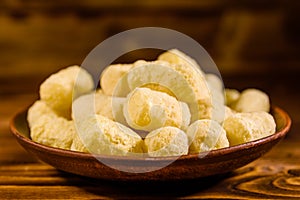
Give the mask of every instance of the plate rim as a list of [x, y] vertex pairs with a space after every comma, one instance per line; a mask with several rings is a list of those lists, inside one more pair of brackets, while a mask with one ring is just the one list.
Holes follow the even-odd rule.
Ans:
[[[208, 159], [222, 155], [231, 154], [239, 151], [242, 149], [249, 149], [269, 142], [277, 139], [282, 138], [289, 132], [292, 122], [290, 116], [284, 110], [277, 106], [272, 106], [271, 109], [272, 112], [279, 113], [281, 117], [284, 117], [284, 121], [287, 123], [273, 134], [266, 137], [241, 144], [224, 148], [208, 151], [210, 152], [204, 152], [197, 154], [193, 154], [183, 155], [175, 159], [174, 156], [159, 157], [141, 157], [108, 155], [94, 154], [75, 151], [58, 148], [45, 145], [36, 142], [29, 138], [22, 135], [19, 131], [16, 126], [16, 120], [26, 114], [28, 110], [28, 108], [22, 110], [18, 112], [14, 115], [10, 121], [9, 126], [12, 134], [17, 138], [18, 142], [21, 140], [26, 143], [37, 148], [59, 155], [64, 154], [69, 157], [83, 158], [88, 159], [96, 158], [117, 160], [124, 161], [151, 161], [156, 162], [176, 160], [177, 161], [185, 160], [190, 159], [197, 159], [199, 158], [204, 159]], [[203, 157], [200, 155], [206, 155]]]

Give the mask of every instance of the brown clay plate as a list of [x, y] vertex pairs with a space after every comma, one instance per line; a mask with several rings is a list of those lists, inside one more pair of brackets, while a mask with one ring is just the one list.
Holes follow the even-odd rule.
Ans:
[[[271, 113], [275, 119], [277, 127], [276, 133], [270, 136], [254, 141], [239, 145], [217, 150], [210, 151], [207, 155], [203, 156], [196, 154], [192, 154], [179, 157], [176, 161], [161, 169], [153, 171], [150, 169], [168, 162], [174, 158], [170, 157], [146, 158], [111, 156], [98, 155], [94, 156], [90, 154], [60, 149], [47, 146], [32, 141], [29, 136], [29, 130], [26, 119], [27, 111], [20, 112], [12, 119], [10, 127], [13, 134], [21, 145], [28, 151], [43, 161], [51, 165], [60, 170], [92, 178], [105, 179], [123, 181], [143, 181], [156, 180], [167, 181], [187, 179], [195, 179], [212, 175], [220, 174], [228, 172], [243, 166], [258, 158], [267, 152], [284, 137], [289, 130], [291, 125], [291, 120], [287, 113], [278, 107], [273, 107]], [[139, 170], [146, 167], [152, 172], [140, 173], [132, 173], [120, 171], [107, 166], [96, 159], [96, 157], [108, 162], [123, 169], [129, 169], [129, 171], [141, 171]]]

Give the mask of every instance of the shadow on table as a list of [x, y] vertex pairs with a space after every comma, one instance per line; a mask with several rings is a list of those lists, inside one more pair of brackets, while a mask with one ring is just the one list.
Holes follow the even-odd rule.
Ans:
[[174, 181], [149, 181], [137, 182], [133, 181], [127, 182], [118, 181], [102, 180], [87, 178], [78, 176], [81, 182], [79, 187], [89, 193], [95, 194], [96, 195], [114, 198], [121, 197], [159, 197], [181, 197], [191, 195], [200, 192], [217, 184], [221, 181], [230, 176], [231, 172], [226, 174], [218, 175], [203, 178], [199, 179]]

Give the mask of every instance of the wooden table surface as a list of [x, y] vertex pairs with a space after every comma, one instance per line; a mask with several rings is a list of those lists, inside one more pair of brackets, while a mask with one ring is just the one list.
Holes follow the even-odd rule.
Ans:
[[[292, 127], [286, 138], [282, 141], [264, 156], [249, 164], [228, 174], [196, 180], [175, 182], [145, 183], [130, 183], [96, 180], [75, 175], [59, 171], [52, 167], [39, 161], [20, 146], [9, 131], [9, 121], [16, 112], [21, 110], [35, 100], [38, 97], [34, 90], [28, 93], [28, 89], [20, 93], [14, 92], [5, 92], [1, 94], [0, 99], [0, 199], [17, 199], [22, 198], [27, 199], [69, 199], [86, 198], [90, 199], [109, 198], [146, 198], [161, 197], [165, 198], [170, 197], [193, 198], [221, 198], [248, 199], [252, 198], [257, 199], [293, 198], [300, 199], [300, 138], [299, 134], [300, 128], [300, 120], [299, 107], [300, 95], [295, 85], [297, 81], [297, 76], [293, 77], [288, 77], [284, 80], [273, 78], [265, 79], [265, 77], [248, 77], [248, 79], [240, 78], [236, 79], [230, 78], [224, 81], [230, 86], [239, 88], [252, 87], [259, 87], [267, 91], [271, 98], [273, 103], [283, 108], [291, 115], [293, 122]], [[5, 83], [1, 83], [1, 87], [9, 91], [8, 87], [15, 87], [13, 86], [5, 86]]]

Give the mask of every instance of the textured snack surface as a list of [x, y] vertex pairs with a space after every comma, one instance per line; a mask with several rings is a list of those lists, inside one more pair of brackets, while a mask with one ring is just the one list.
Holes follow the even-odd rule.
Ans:
[[123, 76], [134, 66], [131, 64], [112, 64], [114, 65], [109, 65], [102, 73], [101, 77], [100, 82], [101, 87], [104, 93], [104, 94], [112, 96], [114, 95], [114, 91], [118, 82], [121, 78]]
[[225, 91], [225, 102], [227, 106], [231, 106], [233, 104], [238, 100], [240, 96], [240, 92], [238, 90], [234, 89], [232, 89], [226, 88]]
[[88, 153], [89, 151], [83, 143], [83, 142], [78, 134], [76, 133], [74, 136], [71, 147], [70, 146], [70, 150], [75, 151]]
[[154, 61], [139, 60], [130, 64], [113, 64], [104, 69], [100, 77], [100, 88], [94, 88], [94, 82], [91, 75], [86, 71], [78, 66], [71, 66], [61, 70], [47, 78], [40, 86], [40, 100], [36, 101], [29, 109], [27, 119], [30, 129], [31, 138], [35, 141], [50, 146], [77, 151], [108, 155], [136, 156], [145, 153], [152, 157], [167, 156], [177, 156], [214, 150], [255, 140], [275, 133], [276, 124], [272, 116], [268, 113], [270, 109], [270, 101], [267, 94], [257, 89], [247, 89], [241, 92], [234, 89], [224, 89], [221, 77], [214, 74], [204, 73], [195, 60], [177, 49], [172, 49], [163, 53]]
[[158, 128], [166, 126], [174, 126], [180, 128], [183, 123], [183, 113], [181, 105], [175, 98], [165, 93], [156, 91], [146, 88], [136, 88], [129, 94], [123, 108], [123, 112], [126, 120], [129, 125], [133, 128], [140, 130], [151, 131]]
[[184, 155], [188, 154], [188, 140], [186, 134], [181, 130], [175, 127], [162, 127], [151, 132], [146, 136], [145, 141], [145, 147], [146, 147], [148, 151], [148, 155], [153, 157], [170, 156], [177, 156]]
[[47, 103], [49, 107], [50, 107], [59, 115], [69, 119], [71, 116], [71, 110], [72, 100], [81, 95], [86, 93], [91, 92], [94, 87], [93, 79], [90, 74], [83, 69], [78, 66], [72, 66], [67, 68], [63, 69], [47, 78], [40, 86], [40, 98]]
[[66, 149], [70, 149], [71, 145], [72, 145], [73, 139], [76, 134], [75, 126], [73, 121], [69, 121], [63, 117], [59, 117], [44, 101], [38, 100], [29, 108], [28, 113], [27, 119], [30, 129], [30, 136], [33, 141], [46, 145], [59, 148]]
[[225, 130], [224, 130], [220, 124], [212, 120], [204, 119], [202, 120], [198, 120], [191, 124], [187, 130], [187, 135], [189, 139], [190, 147], [189, 146], [190, 153], [196, 153], [208, 151], [221, 148], [228, 147], [229, 145], [228, 139], [227, 139]]
[[76, 122], [81, 121], [82, 121], [91, 115], [96, 114], [98, 114], [106, 117], [114, 121], [117, 121], [123, 123], [125, 122], [122, 109], [123, 109], [123, 103], [125, 102], [125, 98], [109, 96], [104, 94], [101, 90], [96, 90], [98, 91], [94, 92], [80, 96], [73, 102], [72, 107], [72, 119], [76, 121]]
[[127, 127], [117, 122], [115, 122], [103, 116], [99, 115], [89, 116], [83, 123], [77, 125], [77, 131], [81, 140], [84, 144], [88, 151], [92, 153], [108, 155], [127, 155], [133, 153], [143, 153], [143, 141], [141, 137], [136, 133]]
[[223, 84], [222, 80], [216, 75], [214, 74], [205, 74], [205, 78], [209, 87], [211, 90], [223, 92]]
[[251, 89], [253, 88], [249, 89], [243, 90], [239, 98], [234, 104], [232, 107], [235, 110], [239, 112], [251, 112], [262, 111], [269, 112], [270, 108], [270, 103], [268, 95], [261, 91], [257, 89]]
[[54, 117], [57, 117], [56, 113], [43, 101], [41, 100], [37, 100], [32, 104], [28, 110], [27, 119], [29, 127], [31, 127], [38, 121], [40, 117], [46, 115]]
[[177, 65], [175, 64], [170, 66], [176, 71], [182, 75], [189, 85], [195, 97], [194, 97], [197, 104], [197, 107], [196, 112], [191, 112], [192, 114], [192, 121], [199, 119], [211, 118], [212, 100], [212, 96], [207, 84], [204, 76], [197, 70], [195, 68], [189, 67], [185, 65]]
[[244, 143], [265, 137], [275, 133], [276, 129], [276, 125], [273, 116], [266, 112], [260, 111], [261, 112], [243, 113], [237, 113], [229, 117], [224, 121], [223, 126], [226, 131], [227, 135], [229, 141], [231, 146], [240, 144]]
[[196, 62], [191, 58], [182, 52], [176, 49], [167, 51], [159, 56], [157, 61], [148, 62], [141, 60], [133, 64], [134, 66], [122, 80], [119, 81], [120, 85], [116, 90], [116, 96], [124, 96], [124, 93], [128, 93], [137, 87], [142, 87], [147, 84], [158, 84], [163, 88], [167, 88], [169, 94], [174, 94], [179, 101], [185, 102], [189, 105], [191, 113], [191, 121], [194, 121], [198, 119], [211, 118], [212, 114], [212, 103], [211, 94], [206, 82], [204, 74]]
[[177, 49], [171, 49], [165, 52], [160, 55], [159, 54], [158, 60], [161, 61], [166, 61], [172, 64], [177, 64], [184, 65], [190, 67], [192, 67], [198, 71], [202, 74], [204, 74], [203, 73], [200, 66], [199, 66], [195, 60], [181, 51]]

